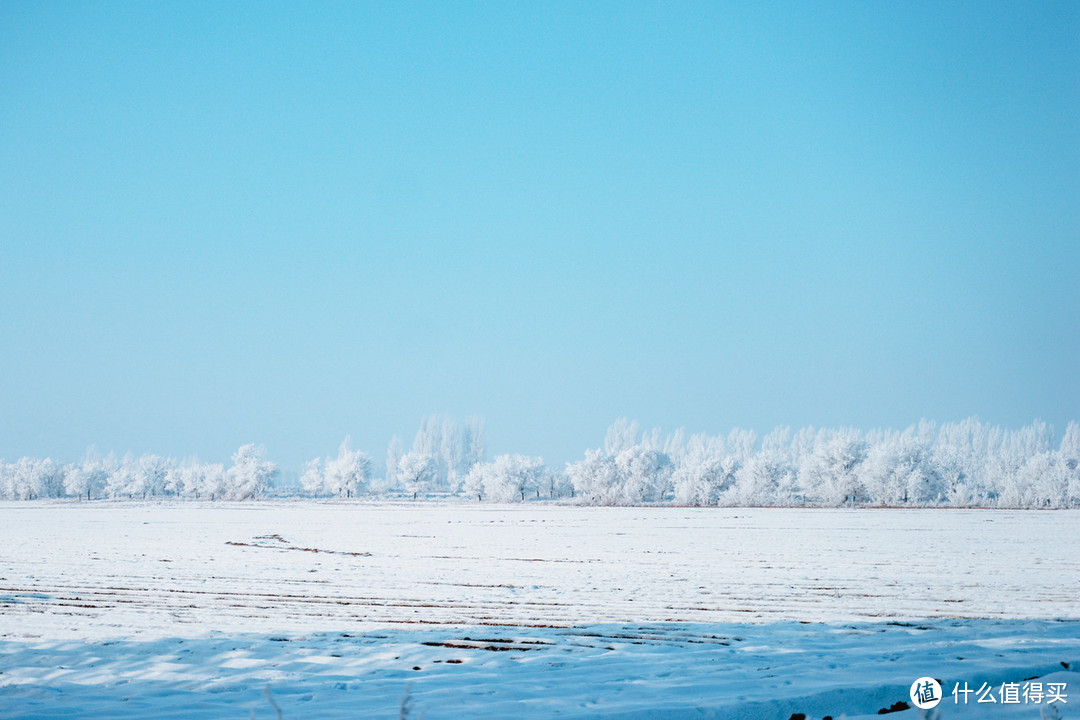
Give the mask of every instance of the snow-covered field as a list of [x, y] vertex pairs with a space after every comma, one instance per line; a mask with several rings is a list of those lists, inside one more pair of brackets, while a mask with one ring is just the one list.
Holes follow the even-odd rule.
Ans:
[[[397, 717], [407, 687], [414, 717], [668, 717], [870, 716], [907, 698], [911, 682], [924, 674], [944, 681], [943, 717], [1037, 717], [1051, 706], [1063, 717], [1076, 717], [1080, 696], [1080, 511], [596, 508], [417, 503], [293, 502], [240, 504], [0, 503], [0, 718], [220, 718], [275, 717], [274, 702], [287, 718]], [[950, 693], [956, 683], [993, 685], [1000, 699], [1001, 683], [1066, 683], [1067, 703], [955, 704]]]

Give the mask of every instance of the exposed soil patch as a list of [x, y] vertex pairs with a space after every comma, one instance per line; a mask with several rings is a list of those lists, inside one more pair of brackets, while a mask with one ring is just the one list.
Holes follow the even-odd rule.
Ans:
[[352, 552], [299, 546], [290, 544], [280, 534], [269, 534], [271, 535], [256, 536], [252, 542], [226, 541], [225, 545], [244, 547], [249, 547], [265, 549], [298, 551], [316, 554], [328, 554], [355, 557], [372, 557], [371, 552]]
[[432, 641], [422, 642], [423, 645], [433, 647], [444, 647], [456, 649], [492, 651], [496, 652], [509, 651], [527, 651], [537, 649], [550, 643], [534, 640], [521, 640], [492, 638], [488, 639], [473, 639], [466, 637], [458, 641]]

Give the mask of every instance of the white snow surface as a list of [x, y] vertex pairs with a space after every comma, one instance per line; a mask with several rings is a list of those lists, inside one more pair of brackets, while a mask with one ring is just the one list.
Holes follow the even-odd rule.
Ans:
[[[1069, 702], [1052, 706], [1063, 717], [1078, 717], [1080, 683], [1080, 511], [590, 508], [544, 505], [265, 501], [249, 503], [0, 503], [0, 718], [275, 718], [274, 703], [286, 718], [397, 717], [407, 687], [414, 718], [500, 717], [709, 718], [869, 717], [908, 698], [910, 682], [923, 675], [939, 678], [948, 694], [956, 683], [1066, 682]], [[1048, 705], [956, 704], [947, 694], [941, 717], [1038, 717]], [[892, 717], [919, 717], [911, 708]]]

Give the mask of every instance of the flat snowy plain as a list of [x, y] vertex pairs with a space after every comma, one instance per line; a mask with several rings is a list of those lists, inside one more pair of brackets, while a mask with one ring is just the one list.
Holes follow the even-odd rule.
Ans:
[[[261, 501], [250, 503], [0, 503], [0, 718], [276, 718], [275, 703], [285, 719], [398, 717], [407, 691], [411, 718], [507, 717], [708, 718], [871, 717], [907, 698], [911, 682], [923, 675], [943, 681], [942, 718], [1038, 717], [1051, 709], [1063, 718], [1080, 716], [1080, 511], [587, 508], [546, 505], [498, 506], [458, 503]], [[1066, 683], [1066, 702], [1001, 704], [1001, 684]], [[955, 703], [954, 684], [994, 686], [995, 703]], [[911, 708], [890, 717], [921, 717]]]

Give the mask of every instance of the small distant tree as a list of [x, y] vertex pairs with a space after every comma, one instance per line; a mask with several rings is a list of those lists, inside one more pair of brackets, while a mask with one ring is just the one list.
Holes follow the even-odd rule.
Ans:
[[440, 471], [442, 475], [441, 482], [446, 489], [456, 490], [459, 482], [458, 473], [462, 460], [462, 446], [459, 426], [451, 417], [443, 417], [439, 449], [439, 459]]
[[455, 422], [449, 418], [432, 415], [424, 417], [414, 440], [412, 451], [428, 457], [434, 464], [434, 474], [429, 483], [431, 489], [449, 489], [452, 476], [451, 471], [455, 469], [457, 453], [457, 427]]
[[461, 432], [462, 440], [462, 450], [460, 460], [459, 474], [463, 476], [467, 475], [473, 467], [484, 460], [485, 451], [484, 424], [482, 418], [474, 415], [466, 419]]
[[574, 487], [572, 482], [565, 472], [548, 468], [544, 481], [548, 489], [548, 496], [551, 498], [573, 498], [576, 496]]
[[233, 500], [242, 500], [258, 497], [265, 493], [278, 472], [277, 465], [264, 459], [265, 451], [260, 445], [248, 444], [238, 449], [232, 458], [233, 465], [228, 471], [226, 497]]
[[81, 461], [67, 466], [64, 476], [64, 486], [67, 494], [80, 497], [85, 496], [89, 501], [94, 493], [101, 493], [108, 478], [108, 465], [105, 459], [100, 457], [95, 448], [90, 447]]
[[157, 496], [165, 494], [166, 488], [166, 481], [171, 463], [161, 456], [150, 454], [140, 457], [135, 468], [136, 478], [136, 487], [140, 489], [143, 496]]
[[391, 439], [388, 445], [385, 465], [386, 463], [385, 488], [394, 488], [398, 483], [398, 469], [403, 453], [403, 448], [401, 439], [395, 434]]
[[541, 458], [518, 455], [499, 455], [490, 464], [486, 464], [485, 486], [492, 499], [498, 502], [513, 502], [524, 501], [527, 496], [536, 491], [544, 472], [543, 462]]
[[467, 496], [471, 497], [475, 496], [477, 501], [483, 501], [489, 481], [488, 476], [490, 473], [490, 466], [486, 463], [476, 463], [470, 469], [463, 482], [462, 490]]
[[575, 494], [590, 504], [605, 505], [614, 505], [619, 503], [621, 496], [621, 486], [616, 466], [613, 460], [598, 449], [586, 450], [585, 460], [566, 464], [566, 474], [573, 486]]
[[314, 458], [306, 463], [300, 477], [300, 482], [306, 494], [316, 498], [325, 492], [325, 481], [322, 469], [322, 462], [321, 458]]
[[198, 466], [198, 482], [199, 492], [209, 497], [211, 501], [224, 497], [228, 487], [228, 475], [223, 464], [216, 463], [214, 464], [206, 464]]
[[614, 457], [624, 450], [629, 449], [639, 444], [639, 438], [641, 433], [639, 425], [636, 421], [632, 422], [624, 417], [616, 420], [606, 431], [604, 443], [604, 455], [608, 457]]
[[188, 493], [187, 487], [188, 473], [188, 465], [181, 463], [171, 462], [167, 468], [164, 480], [164, 492], [168, 495], [181, 497]]
[[324, 476], [326, 488], [331, 492], [346, 497], [350, 497], [366, 490], [370, 479], [371, 460], [367, 454], [358, 450], [354, 451], [350, 447], [350, 438], [346, 437], [339, 447], [339, 452], [336, 458], [326, 460]]
[[1065, 479], [1066, 506], [1080, 507], [1080, 424], [1073, 421], [1068, 424], [1059, 449], [1059, 457]]
[[135, 467], [135, 459], [130, 452], [115, 461], [106, 479], [104, 491], [109, 498], [119, 498], [125, 496], [131, 496], [134, 483]]
[[170, 467], [166, 480], [166, 491], [180, 496], [191, 498], [199, 498], [203, 490], [204, 464], [199, 461], [197, 457], [191, 457]]
[[422, 492], [428, 492], [437, 478], [437, 464], [433, 457], [425, 453], [417, 451], [411, 451], [403, 456], [399, 462], [398, 477], [404, 490], [415, 499]]

